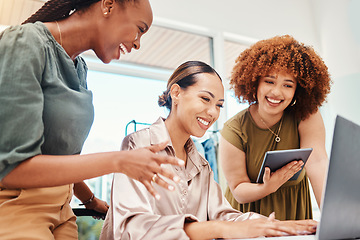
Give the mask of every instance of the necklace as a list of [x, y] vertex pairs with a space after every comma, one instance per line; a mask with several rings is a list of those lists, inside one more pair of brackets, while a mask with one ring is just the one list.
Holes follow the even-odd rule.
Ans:
[[59, 25], [57, 21], [54, 22], [56, 22], [59, 33], [60, 40], [60, 44], [63, 48], [62, 40], [62, 36], [61, 31]]
[[260, 119], [262, 122], [272, 134], [276, 137], [275, 140], [278, 144], [281, 140], [281, 137], [280, 139], [279, 135], [281, 128], [283, 120], [283, 116], [281, 119], [279, 127], [277, 134], [269, 128], [265, 122], [260, 116], [259, 114]]

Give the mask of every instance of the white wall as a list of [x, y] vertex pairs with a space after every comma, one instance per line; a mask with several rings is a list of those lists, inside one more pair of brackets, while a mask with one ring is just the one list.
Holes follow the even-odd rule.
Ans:
[[150, 0], [153, 8], [155, 18], [163, 18], [204, 27], [211, 29], [215, 31], [229, 32], [257, 39], [261, 39], [271, 37], [275, 35], [290, 34], [300, 40], [314, 45], [318, 45], [316, 33], [313, 23], [312, 10], [308, 0], [212, 0]]
[[[328, 98], [328, 102], [324, 107], [322, 112], [326, 124], [328, 136], [332, 135], [334, 121], [334, 117], [338, 114], [343, 116], [360, 125], [360, 107], [358, 106], [360, 102], [360, 14], [360, 1], [356, 0], [316, 0], [313, 4], [317, 26], [317, 31], [319, 34], [319, 39], [322, 49], [322, 55], [328, 67], [333, 79], [333, 84], [331, 92]], [[329, 141], [326, 149], [330, 149]]]

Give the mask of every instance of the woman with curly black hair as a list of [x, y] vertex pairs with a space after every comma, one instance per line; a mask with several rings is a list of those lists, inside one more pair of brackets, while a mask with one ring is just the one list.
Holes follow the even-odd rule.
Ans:
[[[0, 34], [0, 227], [0, 239], [77, 239], [77, 231], [76, 218], [69, 204], [74, 192], [87, 208], [103, 212], [107, 211], [108, 205], [103, 201], [95, 197], [83, 180], [115, 172], [120, 172], [141, 182], [154, 197], [158, 195], [151, 183], [152, 176], [158, 173], [168, 178], [178, 180], [177, 176], [161, 167], [165, 162], [182, 166], [183, 162], [173, 157], [155, 154], [166, 147], [166, 143], [131, 151], [119, 151], [80, 155], [82, 147], [92, 125], [94, 114], [91, 91], [86, 88], [87, 65], [79, 54], [87, 50], [93, 50], [102, 62], [107, 63], [135, 49], [139, 49], [141, 36], [147, 32], [153, 21], [152, 9], [148, 0], [50, 0], [22, 25], [10, 27]], [[172, 186], [165, 182], [158, 183], [167, 189]]]
[[[240, 54], [233, 69], [230, 84], [240, 102], [248, 102], [250, 107], [238, 113], [226, 122], [221, 132], [220, 151], [220, 159], [228, 185], [226, 196], [233, 207], [243, 212], [251, 211], [266, 215], [275, 212], [277, 219], [282, 220], [308, 219], [312, 218], [312, 210], [308, 177], [316, 198], [318, 206], [320, 206], [324, 179], [328, 159], [325, 147], [325, 127], [319, 109], [330, 90], [331, 80], [326, 66], [323, 61], [313, 48], [297, 41], [289, 35], [284, 35], [257, 42]], [[303, 161], [293, 161], [277, 171], [270, 173], [270, 168], [266, 169], [262, 184], [255, 183], [266, 151], [273, 150], [294, 149], [299, 148], [313, 148], [313, 151], [297, 180], [288, 180], [303, 167]]]

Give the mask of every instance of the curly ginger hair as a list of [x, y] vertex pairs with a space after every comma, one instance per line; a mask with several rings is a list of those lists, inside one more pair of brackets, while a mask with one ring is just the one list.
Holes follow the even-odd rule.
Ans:
[[303, 120], [316, 112], [326, 99], [326, 97], [330, 90], [331, 81], [327, 66], [313, 48], [297, 41], [291, 36], [285, 35], [275, 37], [257, 42], [249, 48], [243, 51], [237, 59], [233, 68], [230, 81], [231, 88], [234, 90], [236, 96], [240, 102], [247, 102], [252, 105], [257, 102], [256, 96], [259, 79], [265, 76], [271, 72], [277, 72], [284, 71], [289, 74], [293, 75], [297, 82], [297, 88], [293, 100], [297, 100], [295, 106], [288, 106], [285, 111], [293, 112], [297, 118]]

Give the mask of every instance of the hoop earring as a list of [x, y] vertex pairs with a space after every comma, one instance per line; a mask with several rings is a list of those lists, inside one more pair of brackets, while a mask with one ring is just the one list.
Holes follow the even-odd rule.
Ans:
[[292, 104], [291, 102], [291, 106], [294, 106], [296, 103], [296, 98], [293, 102]]

